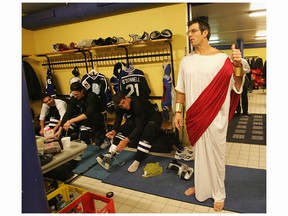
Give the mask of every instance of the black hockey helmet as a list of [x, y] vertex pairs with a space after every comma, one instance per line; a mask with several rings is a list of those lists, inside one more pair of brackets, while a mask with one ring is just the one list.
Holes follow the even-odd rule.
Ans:
[[116, 44], [117, 40], [113, 39], [115, 38], [107, 37], [105, 40], [105, 45], [111, 45]]
[[164, 29], [161, 33], [161, 37], [164, 38], [171, 39], [173, 34], [172, 33], [169, 29]]
[[153, 40], [157, 39], [161, 39], [161, 33], [158, 31], [154, 31], [150, 33], [150, 39]]

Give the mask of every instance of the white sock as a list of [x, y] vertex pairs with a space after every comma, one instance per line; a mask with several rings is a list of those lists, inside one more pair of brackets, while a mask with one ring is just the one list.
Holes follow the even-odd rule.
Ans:
[[128, 171], [128, 172], [132, 172], [130, 173], [136, 172], [140, 164], [141, 163], [136, 160], [129, 166]]
[[116, 152], [116, 150], [117, 146], [113, 144], [111, 144], [111, 146], [109, 148], [108, 152], [110, 152], [113, 156]]

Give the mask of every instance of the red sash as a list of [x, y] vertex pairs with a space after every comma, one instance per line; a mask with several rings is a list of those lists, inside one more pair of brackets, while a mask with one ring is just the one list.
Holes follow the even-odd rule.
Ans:
[[[229, 58], [227, 58], [224, 65], [221, 69], [213, 79], [187, 111], [186, 114], [186, 126], [189, 139], [191, 145], [193, 146], [198, 140], [209, 126], [214, 119], [218, 113], [224, 102], [226, 97], [229, 85], [233, 71], [233, 66]], [[229, 121], [231, 120], [234, 114], [240, 99], [240, 95], [235, 93], [234, 91], [231, 91], [230, 107], [229, 114]]]

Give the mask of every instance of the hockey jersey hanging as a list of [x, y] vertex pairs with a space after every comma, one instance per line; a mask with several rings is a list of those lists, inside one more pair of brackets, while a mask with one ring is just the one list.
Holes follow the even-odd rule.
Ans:
[[52, 74], [50, 69], [47, 69], [46, 78], [46, 82], [45, 93], [51, 96], [52, 97], [56, 97], [56, 88], [54, 84]]
[[107, 80], [105, 76], [105, 75], [102, 74], [93, 70], [91, 71], [92, 75], [88, 73], [83, 76], [81, 81], [82, 85], [87, 89], [85, 90], [90, 90], [96, 94], [100, 100], [102, 104], [100, 105], [103, 107], [103, 111], [106, 110], [110, 113], [113, 113], [114, 111], [114, 104], [112, 100], [112, 94]]
[[163, 112], [163, 118], [167, 121], [171, 120], [170, 119], [170, 115], [169, 112], [171, 111], [172, 97], [172, 90], [173, 86], [172, 83], [172, 79], [170, 75], [171, 73], [171, 64], [165, 64], [167, 65], [163, 65], [164, 74], [163, 77], [163, 94], [162, 98], [161, 105]]
[[145, 77], [144, 72], [140, 70], [135, 68], [130, 64], [130, 67], [123, 67], [119, 74], [118, 91], [122, 91], [125, 95], [130, 96], [142, 96], [148, 99], [151, 92]]

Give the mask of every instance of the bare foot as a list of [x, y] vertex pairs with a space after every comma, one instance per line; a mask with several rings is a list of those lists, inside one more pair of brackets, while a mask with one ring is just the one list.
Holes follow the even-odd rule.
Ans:
[[191, 196], [195, 194], [195, 187], [191, 187], [187, 189], [184, 193], [186, 196]]
[[222, 202], [214, 202], [214, 211], [222, 211], [224, 207], [224, 201]]

